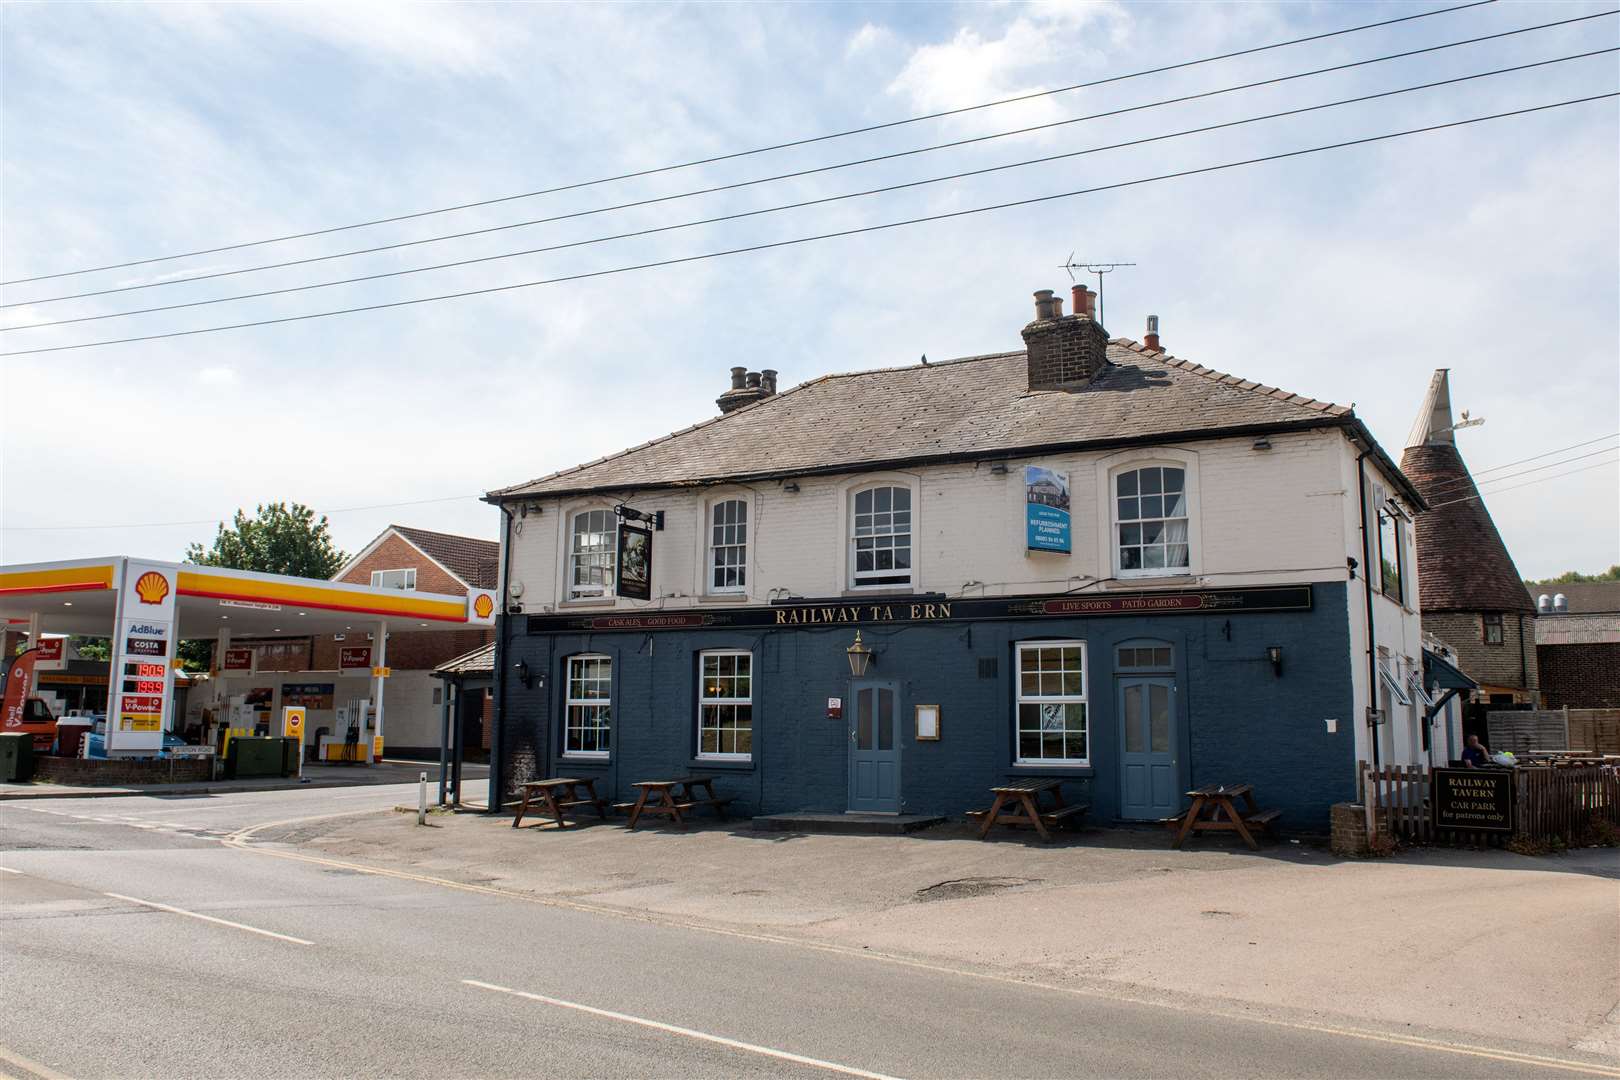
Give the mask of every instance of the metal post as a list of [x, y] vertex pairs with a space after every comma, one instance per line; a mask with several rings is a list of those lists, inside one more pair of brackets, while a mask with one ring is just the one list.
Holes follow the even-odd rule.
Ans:
[[442, 713], [439, 765], [438, 806], [445, 806], [448, 777], [448, 754], [451, 722], [453, 714], [451, 708], [451, 690], [453, 683], [450, 678], [441, 679]]
[[[371, 765], [381, 766], [382, 751], [384, 732], [384, 691], [386, 679], [379, 673], [387, 667], [387, 649], [388, 627], [387, 620], [381, 620], [376, 631], [376, 647], [374, 651], [375, 721], [373, 732], [373, 751]], [[364, 718], [362, 714], [361, 722], [363, 731]]]
[[425, 820], [427, 808], [427, 773], [423, 770], [419, 775], [419, 793], [418, 822], [419, 826], [425, 825]]

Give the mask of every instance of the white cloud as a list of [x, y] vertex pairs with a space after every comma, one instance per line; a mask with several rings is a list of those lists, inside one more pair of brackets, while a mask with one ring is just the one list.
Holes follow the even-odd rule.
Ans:
[[201, 369], [197, 374], [198, 382], [208, 386], [223, 386], [234, 385], [239, 381], [235, 370], [226, 366], [210, 366]]
[[851, 36], [845, 49], [845, 57], [852, 57], [885, 47], [896, 38], [892, 31], [868, 22], [864, 24]]

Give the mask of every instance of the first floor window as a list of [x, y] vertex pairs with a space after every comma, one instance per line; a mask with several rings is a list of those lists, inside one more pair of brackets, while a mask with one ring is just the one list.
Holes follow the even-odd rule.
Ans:
[[752, 717], [751, 653], [736, 651], [708, 651], [700, 654], [699, 720], [698, 743], [700, 757], [746, 758], [751, 755]]
[[606, 757], [610, 749], [612, 720], [611, 692], [612, 686], [612, 658], [602, 655], [583, 655], [567, 658], [564, 739], [564, 754]]
[[852, 532], [853, 586], [910, 585], [912, 580], [912, 504], [910, 488], [884, 486], [858, 491], [853, 497]]
[[1149, 575], [1153, 572], [1180, 573], [1189, 569], [1190, 555], [1185, 470], [1179, 467], [1149, 466], [1121, 473], [1115, 478], [1118, 569], [1124, 575]]
[[1088, 733], [1084, 643], [1079, 641], [1052, 641], [1020, 644], [1017, 649], [1016, 739], [1018, 763], [1039, 764], [1085, 764], [1088, 760]]
[[570, 543], [569, 597], [578, 598], [612, 595], [613, 590], [616, 553], [614, 549], [616, 518], [610, 510], [599, 509], [579, 513], [573, 516]]
[[414, 590], [416, 586], [416, 568], [405, 568], [403, 569], [377, 570], [371, 572], [371, 586], [376, 587], [390, 588], [409, 591]]
[[712, 508], [710, 556], [711, 592], [746, 591], [748, 513], [747, 501], [738, 499], [718, 502]]
[[1503, 615], [1499, 613], [1487, 613], [1482, 616], [1483, 643], [1489, 645], [1502, 645], [1504, 641], [1504, 628]]

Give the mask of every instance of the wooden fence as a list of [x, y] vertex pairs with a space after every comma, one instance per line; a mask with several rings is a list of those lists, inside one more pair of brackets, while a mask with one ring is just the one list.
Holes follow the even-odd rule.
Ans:
[[[1513, 770], [1515, 806], [1513, 839], [1532, 842], [1560, 841], [1570, 843], [1584, 839], [1598, 820], [1620, 829], [1620, 764], [1573, 764], [1569, 765], [1520, 767]], [[1367, 817], [1368, 837], [1382, 832], [1399, 842], [1411, 844], [1447, 843], [1500, 844], [1509, 839], [1505, 834], [1435, 828], [1431, 811], [1431, 775], [1425, 766], [1385, 766], [1377, 768], [1362, 762], [1360, 787]]]
[[1620, 754], [1620, 709], [1566, 709], [1569, 748], [1601, 754]]

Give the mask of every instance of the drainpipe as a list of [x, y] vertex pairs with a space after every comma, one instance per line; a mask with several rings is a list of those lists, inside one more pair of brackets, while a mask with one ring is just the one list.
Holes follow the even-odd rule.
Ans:
[[1377, 694], [1378, 681], [1372, 585], [1369, 553], [1372, 549], [1368, 528], [1367, 486], [1365, 475], [1365, 460], [1370, 453], [1370, 447], [1358, 454], [1357, 463], [1358, 493], [1360, 512], [1362, 577], [1364, 586], [1369, 703], [1367, 717], [1372, 763], [1375, 769], [1381, 765], [1377, 725], [1372, 720]]
[[492, 720], [488, 806], [488, 813], [495, 815], [502, 813], [504, 789], [504, 744], [503, 733], [508, 676], [506, 658], [507, 652], [506, 643], [512, 618], [507, 610], [507, 600], [512, 542], [511, 527], [512, 513], [505, 502], [498, 504], [502, 515], [502, 564], [498, 584], [500, 591], [493, 664], [495, 677], [495, 699]]
[[1520, 659], [1521, 659], [1521, 684], [1530, 700], [1532, 706], [1539, 705], [1531, 691], [1528, 683], [1527, 660], [1524, 635], [1524, 617], [1522, 612], [1517, 615]]

